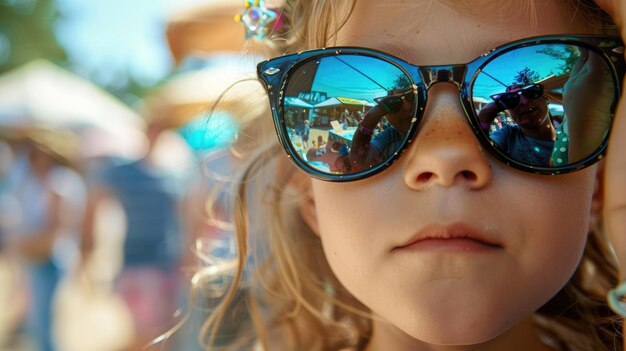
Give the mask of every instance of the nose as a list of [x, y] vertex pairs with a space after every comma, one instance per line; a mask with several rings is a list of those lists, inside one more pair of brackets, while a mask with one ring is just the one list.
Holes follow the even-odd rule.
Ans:
[[479, 143], [472, 131], [466, 119], [459, 102], [457, 88], [450, 84], [436, 84], [429, 89], [429, 99], [420, 130], [409, 151], [408, 158], [403, 174], [406, 185], [415, 190], [424, 190], [433, 186], [449, 187], [456, 186], [462, 186], [472, 189], [479, 189], [485, 187], [491, 181], [491, 170], [489, 164], [482, 151]]

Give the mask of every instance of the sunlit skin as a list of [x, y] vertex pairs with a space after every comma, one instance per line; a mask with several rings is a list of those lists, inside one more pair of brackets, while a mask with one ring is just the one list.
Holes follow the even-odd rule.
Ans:
[[[579, 172], [553, 177], [534, 175], [517, 171], [498, 162], [481, 149], [469, 126], [459, 101], [457, 86], [441, 82], [429, 90], [428, 103], [419, 134], [402, 157], [386, 171], [362, 181], [347, 183], [333, 183], [311, 180], [316, 212], [313, 225], [319, 233], [331, 268], [346, 288], [381, 318], [374, 322], [374, 335], [367, 350], [550, 350], [539, 339], [532, 324], [532, 314], [563, 287], [578, 265], [585, 244], [597, 166]], [[435, 1], [414, 1], [411, 5], [364, 0], [359, 2], [349, 22], [339, 33], [336, 45], [356, 45], [382, 50], [416, 64], [435, 65], [469, 62], [491, 48], [510, 41], [536, 35], [590, 32], [564, 8], [564, 1], [535, 1], [532, 14], [520, 15], [519, 1], [472, 1], [472, 16], [460, 5], [443, 5]], [[485, 251], [433, 250], [394, 250], [428, 225], [447, 225], [461, 222], [476, 229], [497, 243], [497, 247]], [[481, 3], [491, 4], [478, 16]]]

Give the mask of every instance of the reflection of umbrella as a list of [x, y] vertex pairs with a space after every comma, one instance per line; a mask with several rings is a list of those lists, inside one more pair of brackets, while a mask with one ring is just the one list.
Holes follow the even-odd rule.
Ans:
[[368, 106], [374, 106], [374, 103], [371, 103], [365, 100], [361, 100], [357, 99], [342, 97], [337, 97], [338, 100], [342, 103], [346, 105]]
[[296, 97], [285, 97], [284, 102], [284, 106], [286, 107], [307, 108], [311, 108], [314, 106]]
[[315, 105], [315, 107], [320, 108], [318, 107], [323, 107], [338, 106], [342, 104], [337, 98], [333, 97], [326, 100]]
[[315, 105], [315, 107], [324, 107], [344, 105], [365, 106], [373, 106], [373, 103], [370, 103], [365, 100], [360, 100], [351, 98], [337, 97], [333, 97], [326, 100]]
[[[98, 153], [111, 151], [124, 156], [133, 156], [140, 151], [143, 141], [141, 132], [144, 122], [136, 113], [109, 94], [91, 83], [55, 65], [43, 60], [35, 60], [0, 77], [0, 129], [37, 127], [71, 129], [80, 133], [89, 133], [95, 137], [101, 136], [98, 145], [81, 145], [86, 151]], [[85, 138], [88, 143], [91, 138]]]
[[[362, 108], [362, 111], [364, 114], [366, 106], [373, 106], [374, 104], [364, 100], [342, 97], [333, 97], [326, 100], [315, 105], [315, 108], [332, 108], [331, 117], [336, 118], [337, 116], [337, 109], [339, 106], [352, 107], [356, 106]], [[325, 121], [321, 123], [326, 123]]]

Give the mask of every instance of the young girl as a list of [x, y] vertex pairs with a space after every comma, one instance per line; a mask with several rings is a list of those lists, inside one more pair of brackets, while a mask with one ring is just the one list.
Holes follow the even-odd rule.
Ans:
[[[621, 318], [606, 305], [606, 294], [626, 276], [626, 270], [618, 270], [618, 259], [626, 259], [625, 183], [626, 111], [618, 102], [624, 72], [623, 49], [617, 28], [600, 8], [611, 14], [618, 25], [626, 22], [626, 5], [619, 0], [475, 1], [307, 1], [287, 0], [282, 15], [290, 30], [274, 44], [291, 54], [259, 64], [259, 77], [267, 89], [271, 110], [239, 141], [255, 145], [237, 182], [233, 210], [239, 267], [230, 275], [225, 272], [218, 277], [227, 287], [206, 323], [201, 338], [207, 349], [330, 350], [622, 350]], [[363, 117], [350, 140], [363, 146], [361, 158], [350, 157], [345, 168], [332, 171], [295, 152], [284, 117], [285, 98], [309, 91], [324, 91], [330, 97], [362, 101]], [[490, 138], [491, 125], [482, 126], [477, 116], [483, 104], [499, 99], [502, 113], [522, 105], [528, 99], [545, 99], [549, 108], [561, 107], [568, 125], [543, 145], [571, 157], [557, 166], [554, 152], [547, 164], [534, 165], [496, 145]], [[542, 85], [541, 94], [522, 87], [502, 93], [523, 72], [525, 82]], [[534, 138], [524, 136], [520, 154], [535, 152]], [[602, 160], [611, 124], [611, 145], [606, 162]], [[518, 113], [532, 117], [537, 109], [531, 105]], [[608, 232], [615, 252], [608, 248]], [[375, 147], [377, 157], [367, 157]], [[308, 53], [302, 50], [328, 48]]]

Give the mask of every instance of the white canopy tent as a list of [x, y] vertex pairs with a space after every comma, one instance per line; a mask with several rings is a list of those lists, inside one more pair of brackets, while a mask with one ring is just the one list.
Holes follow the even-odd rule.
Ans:
[[93, 136], [84, 140], [86, 144], [81, 145], [81, 156], [92, 156], [104, 153], [114, 153], [122, 156], [135, 157], [143, 152], [145, 141], [143, 134], [145, 122], [136, 112], [107, 92], [86, 80], [45, 60], [34, 60], [0, 77], [0, 127], [6, 132], [13, 129], [24, 130], [31, 127], [70, 130], [79, 134], [86, 133]]

